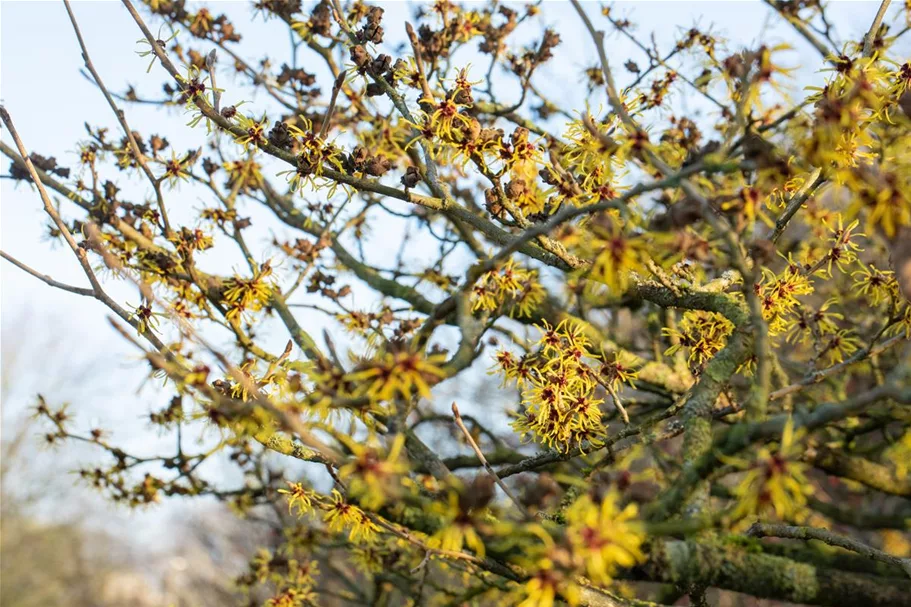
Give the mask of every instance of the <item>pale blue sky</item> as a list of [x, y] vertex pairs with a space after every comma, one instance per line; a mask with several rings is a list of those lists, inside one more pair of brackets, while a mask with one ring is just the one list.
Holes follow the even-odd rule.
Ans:
[[[29, 351], [40, 357], [46, 372], [63, 376], [78, 363], [89, 368], [74, 376], [104, 388], [80, 395], [75, 411], [117, 427], [141, 449], [157, 447], [158, 441], [148, 437], [140, 417], [164, 397], [151, 390], [135, 395], [144, 368], [128, 362], [135, 353], [107, 326], [105, 309], [98, 302], [55, 291], [2, 261], [0, 265], [0, 305], [5, 356], [10, 342], [37, 335]], [[83, 123], [107, 126], [120, 138], [116, 123], [98, 90], [78, 73], [83, 63], [62, 2], [0, 1], [0, 95], [29, 150], [57, 157], [62, 166], [76, 166], [76, 142], [85, 137]], [[761, 2], [665, 2], [614, 3], [614, 15], [629, 15], [645, 34], [654, 31], [660, 46], [666, 49], [679, 31], [695, 24], [722, 34], [733, 48], [788, 41], [796, 49], [785, 58], [790, 65], [803, 64], [795, 83], [818, 84], [823, 76], [814, 73], [821, 65], [820, 57]], [[122, 91], [132, 83], [142, 95], [158, 96], [165, 74], [156, 66], [146, 75], [147, 59], [136, 55], [139, 31], [119, 1], [77, 1], [72, 4], [95, 65], [110, 90]], [[0, 180], [0, 240], [3, 250], [58, 280], [84, 286], [85, 279], [68, 249], [42, 241], [45, 219], [37, 194], [25, 184]], [[568, 2], [554, 0], [543, 5], [544, 22], [561, 32], [563, 43], [534, 81], [556, 101], [574, 109], [604, 103], [599, 94], [588, 99], [581, 83], [581, 69], [595, 63], [592, 45]], [[251, 4], [236, 2], [210, 2], [213, 12], [226, 12], [245, 37], [240, 53], [252, 63], [268, 53], [279, 65], [289, 57], [288, 35], [280, 22], [254, 17]], [[188, 130], [183, 112], [139, 105], [125, 107], [130, 123], [145, 134], [155, 131], [168, 138], [179, 151], [203, 145], [205, 129]], [[832, 3], [830, 17], [842, 39], [859, 39], [869, 25], [879, 1]], [[70, 381], [50, 388], [44, 378], [30, 375], [17, 382], [4, 405], [3, 421], [8, 422], [39, 388], [62, 398], [78, 393]], [[415, 3], [384, 2], [387, 40], [400, 40]], [[617, 66], [630, 56], [644, 66], [642, 53], [616, 34], [608, 39], [608, 55]], [[198, 192], [188, 186], [168, 196], [178, 216], [202, 205]], [[373, 245], [383, 255], [383, 243], [397, 243], [398, 225], [375, 235]], [[127, 288], [114, 286], [112, 292], [134, 305], [138, 297]], [[584, 2], [594, 21], [604, 27], [597, 2]], [[126, 193], [141, 192], [120, 176], [118, 183]], [[301, 313], [302, 321], [318, 327], [323, 319]], [[264, 98], [252, 98], [250, 108], [267, 108]], [[675, 103], [700, 105], [694, 98], [678, 97]], [[486, 67], [485, 59], [475, 58], [478, 77]], [[224, 77], [219, 81], [233, 99], [230, 80]], [[302, 54], [303, 66], [313, 71], [312, 58]], [[53, 356], [40, 354], [48, 347], [56, 352]], [[268, 228], [259, 233], [263, 241], [268, 240]], [[3, 161], [0, 173], [7, 174], [8, 162]], [[385, 249], [390, 262], [396, 248]], [[362, 299], [357, 304], [366, 308], [370, 303]]]

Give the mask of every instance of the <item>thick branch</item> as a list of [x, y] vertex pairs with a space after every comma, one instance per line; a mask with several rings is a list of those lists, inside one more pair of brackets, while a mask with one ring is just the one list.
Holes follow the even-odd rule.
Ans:
[[830, 474], [855, 481], [870, 487], [890, 494], [911, 497], [911, 476], [900, 477], [894, 469], [871, 461], [858, 456], [852, 456], [826, 449], [818, 451], [811, 461], [814, 466]]
[[746, 551], [732, 546], [684, 541], [667, 541], [654, 546], [646, 570], [653, 580], [685, 585], [698, 584], [741, 592], [757, 597], [788, 601], [796, 603], [834, 607], [856, 607], [862, 605], [875, 605], [879, 607], [907, 607], [911, 589], [911, 581], [892, 578], [886, 579], [870, 575], [838, 571], [767, 554]]
[[747, 535], [758, 538], [767, 537], [772, 537], [805, 540], [818, 540], [830, 545], [846, 549], [876, 561], [886, 563], [900, 567], [911, 577], [911, 559], [897, 557], [847, 537], [835, 534], [824, 529], [778, 524], [769, 524], [756, 522], [747, 530]]

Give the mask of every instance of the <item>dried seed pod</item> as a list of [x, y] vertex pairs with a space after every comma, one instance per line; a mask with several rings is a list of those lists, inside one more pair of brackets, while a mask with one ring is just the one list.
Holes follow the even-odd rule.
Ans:
[[391, 169], [392, 164], [388, 158], [381, 156], [373, 156], [366, 162], [365, 171], [369, 175], [378, 177], [383, 175]]
[[401, 180], [402, 183], [407, 190], [414, 187], [423, 179], [418, 168], [414, 166], [409, 166]]
[[360, 45], [356, 45], [350, 48], [350, 57], [353, 63], [359, 68], [364, 68], [366, 64], [370, 61], [370, 56], [364, 47]]

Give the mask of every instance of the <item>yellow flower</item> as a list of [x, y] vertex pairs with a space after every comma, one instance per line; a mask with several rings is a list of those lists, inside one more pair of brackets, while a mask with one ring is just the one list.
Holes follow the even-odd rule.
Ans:
[[311, 490], [304, 488], [302, 484], [287, 481], [291, 489], [279, 489], [278, 492], [289, 496], [288, 498], [289, 514], [292, 514], [295, 507], [297, 508], [299, 517], [304, 515], [312, 511], [312, 498], [314, 494]]
[[641, 237], [629, 234], [618, 217], [605, 215], [603, 221], [594, 220], [589, 223], [592, 236], [589, 246], [594, 259], [590, 274], [591, 279], [604, 283], [615, 293], [619, 295], [626, 291], [630, 281], [630, 273], [644, 270], [645, 262], [648, 258], [646, 241]]
[[623, 351], [610, 354], [604, 353], [604, 362], [601, 366], [600, 371], [601, 376], [606, 380], [613, 390], [617, 390], [624, 382], [632, 387], [638, 375], [637, 371], [632, 369], [633, 364], [631, 355]]
[[516, 607], [553, 607], [556, 603], [556, 599], [560, 596], [570, 605], [574, 606], [579, 604], [581, 600], [581, 592], [579, 586], [554, 569], [554, 562], [549, 558], [542, 558], [538, 563], [538, 569], [535, 573], [525, 584], [522, 590], [524, 598]]
[[475, 528], [476, 519], [483, 514], [484, 508], [468, 508], [464, 503], [463, 495], [459, 491], [449, 490], [446, 504], [435, 501], [434, 505], [443, 519], [444, 523], [438, 531], [430, 537], [427, 543], [429, 547], [451, 552], [461, 552], [464, 546], [476, 553], [479, 557], [483, 558], [486, 551], [485, 545]]
[[272, 296], [273, 286], [267, 279], [272, 275], [271, 265], [267, 262], [262, 264], [260, 268], [250, 280], [237, 275], [226, 281], [223, 293], [223, 303], [228, 309], [226, 316], [229, 321], [237, 320], [244, 312], [258, 311], [265, 307], [269, 302]]
[[842, 362], [846, 356], [850, 356], [860, 348], [861, 342], [850, 330], [838, 330], [832, 334], [827, 336], [827, 340], [823, 348], [823, 354], [825, 354], [828, 364], [831, 365]]
[[829, 239], [830, 247], [827, 257], [826, 273], [831, 277], [833, 261], [842, 273], [848, 273], [847, 266], [857, 259], [856, 252], [863, 250], [852, 240], [865, 235], [853, 231], [860, 225], [858, 220], [853, 221], [845, 228], [843, 224], [843, 215], [836, 213], [837, 227], [829, 227], [831, 234]]
[[907, 431], [900, 440], [887, 449], [887, 456], [890, 461], [894, 463], [897, 474], [899, 478], [907, 477], [911, 471], [911, 431]]
[[780, 445], [774, 452], [766, 448], [761, 448], [755, 462], [748, 462], [734, 458], [721, 458], [728, 463], [748, 471], [733, 492], [738, 501], [733, 513], [736, 519], [751, 515], [772, 512], [780, 519], [789, 519], [800, 513], [807, 503], [807, 496], [812, 494], [812, 486], [805, 474], [808, 466], [798, 460], [803, 450], [797, 441], [799, 434], [794, 432], [793, 419], [789, 418], [784, 428]]
[[472, 290], [472, 311], [492, 311], [509, 307], [510, 317], [517, 314], [520, 318], [529, 316], [545, 298], [546, 292], [537, 279], [537, 270], [526, 270], [516, 265], [511, 258], [503, 266], [487, 272], [480, 277]]
[[911, 182], [906, 175], [909, 169], [907, 161], [901, 166], [892, 166], [889, 172], [884, 166], [882, 170], [854, 170], [852, 176], [857, 178], [850, 181], [851, 189], [854, 194], [852, 203], [847, 210], [853, 215], [865, 209], [867, 214], [865, 226], [868, 231], [879, 227], [888, 238], [893, 238], [898, 230], [905, 226], [911, 225]]
[[344, 440], [354, 455], [354, 459], [339, 469], [339, 477], [347, 481], [349, 494], [368, 510], [377, 510], [386, 503], [394, 502], [401, 489], [399, 479], [403, 475], [407, 474], [409, 468], [406, 462], [400, 457], [405, 440], [404, 434], [398, 434], [393, 442], [384, 460], [376, 447], [365, 445], [349, 440]]
[[240, 193], [247, 193], [256, 191], [264, 184], [264, 179], [261, 173], [261, 165], [251, 159], [246, 160], [239, 160], [224, 162], [223, 167], [228, 174], [227, 188], [232, 190], [237, 187]]
[[407, 401], [415, 391], [422, 397], [431, 398], [430, 385], [436, 383], [447, 375], [437, 364], [445, 360], [445, 355], [435, 354], [425, 358], [421, 354], [407, 351], [386, 352], [378, 358], [364, 362], [361, 369], [348, 374], [348, 380], [355, 382], [364, 382], [361, 392], [372, 399], [379, 401], [388, 401], [398, 395]]
[[170, 159], [164, 162], [165, 170], [164, 174], [159, 178], [167, 181], [172, 188], [180, 181], [187, 180], [189, 176], [188, 169], [192, 155], [188, 155], [181, 159], [178, 158], [176, 153], [172, 150]]
[[537, 166], [541, 161], [541, 151], [537, 145], [529, 141], [529, 131], [523, 127], [517, 127], [510, 137], [509, 145], [506, 145], [502, 151], [505, 164], [514, 180], [523, 179], [529, 184], [537, 180]]
[[374, 574], [381, 573], [384, 569], [384, 553], [378, 545], [368, 545], [354, 548], [350, 553], [350, 558], [352, 562], [359, 571], [370, 574]]
[[816, 335], [838, 333], [838, 328], [836, 321], [844, 320], [844, 316], [840, 313], [829, 310], [830, 306], [838, 302], [834, 297], [825, 302], [814, 313], [809, 313], [803, 310], [799, 310], [799, 317], [788, 331], [787, 340], [792, 343], [798, 340], [802, 343], [807, 343]]
[[242, 114], [237, 114], [238, 125], [245, 131], [244, 135], [235, 135], [235, 142], [242, 146], [248, 150], [252, 149], [254, 150], [266, 143], [265, 131], [267, 124], [267, 120], [265, 114], [259, 122]]
[[867, 265], [859, 261], [860, 269], [850, 274], [854, 280], [855, 292], [860, 294], [866, 297], [871, 305], [875, 306], [890, 300], [893, 288], [897, 285], [892, 271], [879, 270], [874, 264]]
[[457, 103], [448, 97], [436, 105], [433, 99], [423, 98], [419, 103], [432, 105], [432, 110], [429, 114], [428, 119], [429, 127], [435, 136], [446, 141], [452, 141], [456, 140], [457, 129], [468, 127], [470, 123], [468, 116], [462, 114], [461, 110], [470, 106], [465, 104]]
[[367, 515], [360, 508], [348, 503], [338, 490], [333, 489], [331, 503], [322, 506], [325, 511], [324, 520], [327, 524], [330, 532], [339, 533], [347, 530], [350, 541], [357, 543], [361, 542], [370, 543], [375, 539], [376, 533], [380, 531], [380, 527], [371, 521]]
[[527, 531], [541, 540], [540, 543], [531, 544], [517, 559], [518, 564], [533, 572], [527, 581], [517, 592], [518, 597], [514, 602], [520, 607], [552, 607], [560, 597], [570, 605], [578, 605], [581, 600], [581, 589], [573, 579], [576, 575], [571, 556], [567, 550], [555, 544], [554, 540], [544, 528], [536, 523], [526, 526]]
[[587, 577], [597, 584], [605, 585], [610, 583], [617, 568], [629, 568], [645, 559], [640, 549], [645, 537], [644, 529], [636, 519], [638, 510], [634, 502], [621, 509], [619, 494], [611, 490], [598, 505], [587, 495], [576, 500], [566, 511], [567, 537], [572, 548], [574, 558], [584, 564]]
[[509, 351], [500, 351], [495, 356], [496, 363], [490, 372], [495, 373], [498, 371], [503, 374], [503, 386], [507, 381], [512, 380], [516, 382], [518, 388], [522, 388], [530, 381], [535, 369], [526, 356], [517, 357]]

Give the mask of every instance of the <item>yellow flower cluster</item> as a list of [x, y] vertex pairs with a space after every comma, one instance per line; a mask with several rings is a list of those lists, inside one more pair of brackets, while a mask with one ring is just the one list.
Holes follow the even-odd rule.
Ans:
[[767, 268], [763, 268], [763, 281], [755, 287], [762, 309], [764, 319], [768, 322], [769, 333], [774, 336], [787, 332], [793, 322], [793, 311], [801, 305], [798, 296], [814, 293], [814, 288], [809, 278], [796, 264], [790, 263], [785, 269], [777, 275]]
[[610, 179], [614, 177], [614, 168], [623, 164], [624, 158], [616, 153], [618, 147], [611, 139], [612, 133], [617, 129], [618, 121], [615, 117], [605, 122], [596, 124], [589, 114], [583, 119], [570, 122], [564, 134], [568, 146], [565, 155], [566, 162], [581, 176], [580, 186], [585, 190], [592, 190], [599, 178], [606, 178]]
[[[287, 172], [290, 186], [293, 190], [297, 191], [307, 185], [316, 187], [320, 185], [313, 179], [322, 175], [325, 166], [339, 171], [344, 171], [341, 150], [332, 143], [325, 141], [321, 135], [314, 130], [312, 121], [300, 115], [298, 119], [303, 129], [293, 124], [288, 126], [289, 134], [295, 142], [295, 147], [298, 152], [296, 170]], [[333, 192], [338, 183], [332, 182], [330, 186]]]
[[584, 229], [575, 232], [566, 242], [579, 257], [592, 260], [592, 264], [586, 276], [593, 280], [606, 285], [617, 296], [622, 295], [628, 288], [634, 272], [644, 272], [650, 256], [649, 252], [655, 243], [650, 243], [645, 237], [635, 234], [627, 223], [622, 220], [616, 211], [597, 214], [583, 224]]
[[301, 404], [310, 414], [325, 420], [334, 412], [340, 412], [348, 401], [357, 400], [357, 409], [362, 412], [376, 410], [384, 402], [393, 408], [396, 398], [408, 401], [417, 396], [430, 399], [430, 387], [446, 377], [446, 371], [439, 366], [447, 357], [438, 353], [426, 355], [396, 346], [389, 348], [373, 357], [360, 360], [355, 368], [347, 373], [327, 360], [315, 361], [303, 370], [306, 381], [301, 381], [298, 391], [307, 392]]
[[425, 357], [418, 353], [403, 350], [396, 352], [385, 352], [376, 358], [363, 362], [360, 367], [347, 376], [348, 380], [359, 386], [351, 396], [366, 396], [375, 401], [389, 401], [397, 395], [406, 400], [410, 399], [414, 393], [425, 398], [430, 398], [430, 386], [444, 378], [447, 374], [437, 365], [445, 360], [445, 355], [435, 354]]
[[889, 238], [893, 238], [900, 228], [911, 224], [911, 135], [899, 104], [911, 81], [911, 65], [873, 58], [851, 59], [843, 55], [837, 62], [832, 79], [810, 99], [815, 101], [816, 113], [809, 135], [802, 138], [806, 158], [815, 166], [832, 167], [834, 180], [848, 188], [853, 194], [847, 213], [849, 218], [853, 218], [863, 211], [867, 211], [865, 227], [869, 231], [880, 230]]
[[252, 279], [248, 279], [237, 275], [226, 281], [222, 295], [223, 303], [228, 309], [225, 317], [230, 321], [237, 321], [246, 313], [259, 311], [269, 304], [274, 287], [268, 279], [272, 273], [272, 269], [270, 263], [263, 263]]
[[339, 491], [333, 489], [331, 498], [327, 504], [320, 504], [325, 513], [323, 519], [327, 525], [330, 532], [335, 533], [347, 532], [349, 540], [354, 543], [370, 543], [374, 541], [381, 528], [373, 522], [363, 510], [349, 503]]
[[[263, 584], [269, 582], [275, 586], [276, 590], [263, 604], [267, 607], [303, 607], [314, 604], [318, 597], [315, 591], [316, 578], [319, 574], [319, 563], [314, 560], [306, 560], [277, 558], [268, 550], [262, 548], [251, 561], [251, 567], [254, 573], [256, 581]], [[282, 563], [281, 567], [274, 567], [273, 563]]]
[[480, 310], [490, 312], [497, 310], [508, 310], [509, 316], [529, 317], [545, 297], [545, 290], [537, 279], [537, 271], [524, 269], [518, 266], [511, 259], [500, 267], [485, 273], [478, 279], [472, 291], [472, 312]]
[[637, 376], [624, 358], [611, 353], [600, 357], [591, 351], [591, 343], [585, 335], [581, 324], [563, 321], [555, 328], [545, 323], [534, 353], [518, 359], [512, 354], [504, 351], [496, 354], [497, 366], [506, 379], [515, 381], [522, 390], [524, 410], [512, 424], [513, 428], [523, 436], [562, 451], [587, 444], [598, 445], [605, 432], [600, 405], [604, 400], [596, 396], [596, 387], [601, 386], [615, 394], [621, 384], [630, 382]]
[[643, 561], [644, 557], [641, 547], [646, 537], [644, 528], [638, 519], [638, 507], [633, 503], [622, 507], [619, 492], [612, 490], [598, 500], [587, 494], [578, 498], [566, 509], [564, 542], [558, 544], [542, 527], [534, 526], [529, 530], [542, 540], [541, 544], [531, 548], [527, 564], [535, 572], [520, 590], [520, 607], [553, 607], [558, 596], [572, 605], [578, 605], [581, 599], [581, 588], [576, 578], [583, 575], [599, 586], [610, 585], [618, 568], [629, 568]]
[[691, 368], [699, 370], [723, 348], [734, 327], [730, 321], [719, 313], [698, 310], [685, 312], [677, 328], [663, 328], [662, 333], [671, 338], [673, 344], [666, 350], [665, 355], [672, 355], [683, 349], [688, 350], [687, 361]]

